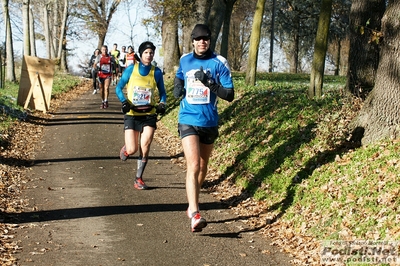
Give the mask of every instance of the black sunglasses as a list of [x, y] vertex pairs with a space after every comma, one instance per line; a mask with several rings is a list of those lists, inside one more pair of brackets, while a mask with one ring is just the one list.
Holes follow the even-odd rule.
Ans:
[[205, 36], [201, 36], [193, 39], [197, 41], [203, 40], [206, 41], [210, 40], [210, 37]]

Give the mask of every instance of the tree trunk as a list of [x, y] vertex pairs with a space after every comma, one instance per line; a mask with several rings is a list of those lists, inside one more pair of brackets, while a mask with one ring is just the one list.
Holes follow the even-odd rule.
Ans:
[[58, 0], [54, 0], [53, 2], [52, 0], [52, 17], [51, 21], [52, 21], [51, 25], [53, 26], [51, 31], [50, 29], [50, 32], [52, 41], [51, 44], [51, 58], [57, 58], [58, 56], [58, 52], [57, 50], [59, 46], [59, 41], [60, 43], [61, 39], [59, 39], [60, 26], [59, 5]]
[[224, 0], [214, 0], [212, 5], [208, 19], [208, 24], [210, 28], [212, 36], [211, 42], [210, 45], [211, 50], [215, 51], [219, 33], [223, 24], [223, 23], [225, 16], [225, 12], [226, 6], [224, 2]]
[[179, 50], [178, 33], [178, 24], [176, 16], [171, 16], [168, 8], [164, 8], [162, 27], [162, 43], [164, 54], [163, 56], [164, 60], [163, 65], [163, 69], [166, 73], [170, 73], [175, 72], [179, 64], [179, 60], [181, 55]]
[[275, 30], [275, 25], [276, 7], [276, 0], [273, 0], [272, 5], [271, 16], [271, 20], [270, 39], [270, 47], [269, 66], [269, 72], [273, 72], [273, 52], [274, 48]]
[[48, 60], [49, 59], [51, 59], [51, 38], [49, 26], [48, 5], [49, 4], [45, 3], [43, 9], [43, 13], [44, 35], [46, 47], [46, 52]]
[[[10, 21], [9, 10], [8, 8], [9, 4], [9, 0], [2, 0], [4, 18], [6, 30], [6, 59], [5, 57], [6, 63], [6, 67], [5, 80], [13, 82], [17, 81], [16, 80], [15, 70], [14, 59], [13, 50], [12, 31]], [[2, 67], [1, 65], [0, 63], [0, 67]]]
[[376, 73], [379, 62], [379, 45], [375, 42], [371, 42], [371, 35], [374, 30], [380, 31], [381, 25], [381, 19], [385, 10], [385, 0], [371, 0], [367, 1], [363, 0], [353, 0], [350, 13], [350, 40], [349, 63], [347, 78], [346, 90], [350, 92], [353, 95], [364, 98], [369, 91], [374, 87]]
[[310, 84], [308, 92], [308, 97], [311, 99], [315, 97], [319, 99], [322, 95], [322, 91], [323, 81], [325, 66], [325, 60], [328, 43], [329, 30], [330, 22], [332, 7], [332, 0], [322, 0], [318, 26], [316, 37], [315, 39], [314, 54], [310, 79]]
[[300, 23], [298, 17], [294, 23], [293, 23], [295, 28], [293, 32], [292, 39], [290, 43], [289, 57], [288, 59], [290, 67], [289, 72], [290, 70], [290, 73], [294, 74], [298, 72], [299, 62], [299, 39], [300, 41], [299, 31]]
[[29, 24], [30, 42], [30, 46], [31, 52], [29, 53], [33, 56], [36, 56], [36, 47], [35, 43], [36, 39], [35, 36], [34, 19], [32, 8], [30, 8], [29, 11]]
[[221, 46], [220, 53], [223, 57], [228, 58], [229, 35], [230, 28], [231, 14], [232, 16], [233, 7], [236, 1], [237, 0], [226, 0], [226, 8], [224, 16], [223, 30], [222, 35]]
[[62, 18], [61, 22], [60, 37], [58, 52], [58, 53], [57, 57], [60, 58], [60, 70], [64, 72], [68, 72], [68, 67], [66, 58], [67, 56], [66, 48], [67, 44], [66, 33], [66, 27], [68, 15], [68, 0], [64, 0], [64, 6]]
[[335, 66], [334, 75], [337, 76], [338, 76], [340, 72], [341, 60], [341, 39], [339, 38], [337, 38], [337, 48], [335, 56]]
[[29, 23], [29, 17], [30, 1], [28, 0], [23, 0], [22, 10], [23, 22], [23, 33], [24, 39], [23, 43], [24, 49], [24, 55], [31, 55], [30, 42]]
[[[387, 8], [382, 20], [382, 31], [384, 38], [382, 45], [380, 58], [374, 88], [368, 96], [360, 112], [351, 125], [354, 130], [364, 132], [364, 135], [361, 140], [362, 145], [369, 144], [382, 139], [392, 139], [400, 137], [400, 111], [399, 113], [400, 99], [399, 77], [400, 69], [400, 24], [398, 18], [400, 7], [400, 1], [392, 1]], [[352, 138], [356, 141], [360, 140]]]
[[253, 21], [252, 30], [249, 47], [248, 63], [247, 65], [245, 82], [248, 85], [254, 86], [256, 81], [257, 64], [259, 47], [261, 34], [261, 28], [265, 5], [266, 0], [258, 0], [257, 3]]

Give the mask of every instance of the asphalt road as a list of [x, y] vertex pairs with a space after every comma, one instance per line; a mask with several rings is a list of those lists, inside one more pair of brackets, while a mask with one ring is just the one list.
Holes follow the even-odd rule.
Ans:
[[46, 125], [43, 138], [38, 146], [35, 163], [28, 172], [30, 180], [22, 194], [23, 199], [29, 199], [29, 204], [23, 213], [14, 215], [15, 219], [22, 229], [18, 229], [17, 240], [21, 249], [16, 255], [19, 265], [184, 265], [264, 265], [289, 265], [290, 257], [279, 250], [255, 232], [250, 229], [208, 193], [203, 191], [201, 195], [201, 212], [208, 222], [208, 226], [200, 233], [191, 233], [190, 222], [185, 213], [187, 206], [184, 181], [186, 175], [179, 166], [172, 164], [169, 155], [153, 142], [149, 162], [145, 171], [144, 180], [151, 189], [144, 191], [134, 190], [133, 185], [137, 162], [134, 158], [124, 162], [119, 159], [119, 151], [123, 144], [123, 116], [120, 111], [121, 106], [111, 88], [110, 108], [105, 110], [100, 109], [100, 97], [89, 91], [60, 109]]

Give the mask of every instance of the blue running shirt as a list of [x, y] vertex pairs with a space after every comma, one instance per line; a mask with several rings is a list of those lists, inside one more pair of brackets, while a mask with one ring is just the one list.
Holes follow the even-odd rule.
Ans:
[[179, 68], [177, 71], [176, 77], [184, 81], [185, 93], [183, 98], [180, 103], [179, 117], [178, 122], [181, 124], [186, 124], [194, 126], [209, 127], [218, 126], [218, 117], [217, 102], [218, 98], [216, 94], [212, 92], [199, 81], [195, 80], [194, 73], [202, 67], [205, 72], [210, 71], [211, 75], [215, 82], [227, 89], [233, 88], [233, 84], [230, 71], [229, 65], [226, 59], [223, 57], [214, 53], [208, 59], [201, 59], [195, 58], [193, 52], [181, 56]]

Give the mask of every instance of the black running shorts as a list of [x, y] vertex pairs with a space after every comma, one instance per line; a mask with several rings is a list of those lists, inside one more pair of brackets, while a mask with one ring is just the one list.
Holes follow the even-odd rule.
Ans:
[[149, 126], [154, 128], [157, 129], [157, 125], [156, 124], [157, 120], [157, 116], [155, 115], [135, 116], [128, 115], [124, 115], [124, 130], [131, 129], [138, 131], [142, 133], [145, 126]]
[[204, 144], [213, 144], [218, 136], [219, 135], [218, 128], [219, 127], [201, 127], [183, 124], [178, 124], [178, 132], [180, 136], [181, 139], [187, 136], [192, 135], [198, 135], [199, 137], [199, 141]]

